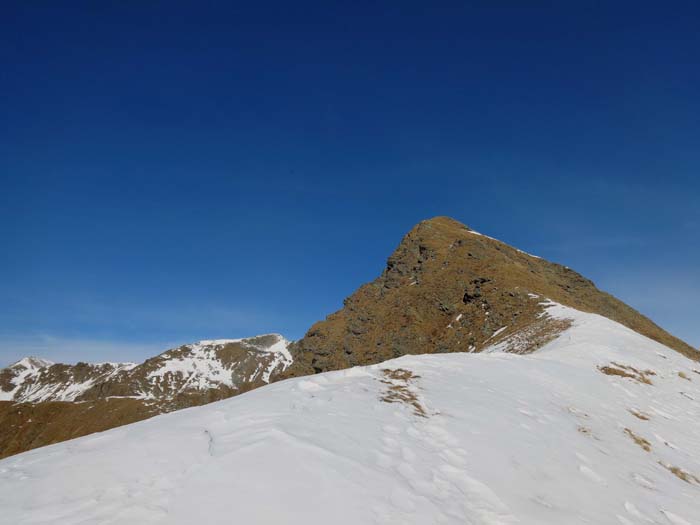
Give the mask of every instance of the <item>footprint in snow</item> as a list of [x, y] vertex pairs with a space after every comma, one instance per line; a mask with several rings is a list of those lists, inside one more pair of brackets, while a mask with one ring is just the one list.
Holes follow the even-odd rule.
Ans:
[[388, 455], [378, 451], [375, 451], [376, 458], [376, 462], [379, 467], [383, 469], [391, 469], [394, 463], [391, 457]]
[[382, 437], [383, 446], [384, 450], [391, 453], [397, 451], [399, 447], [399, 442], [394, 438], [387, 436]]
[[402, 456], [405, 461], [415, 461], [416, 457], [416, 455], [414, 451], [410, 448], [406, 446], [403, 446], [401, 450]]
[[412, 494], [407, 490], [401, 487], [393, 488], [390, 498], [391, 503], [398, 509], [406, 512], [410, 512], [415, 509], [415, 505]]
[[655, 439], [660, 443], [665, 445], [672, 449], [677, 450], [679, 448], [672, 443], [666, 440], [662, 437], [657, 434], [654, 434]]
[[647, 516], [640, 512], [635, 505], [630, 502], [626, 501], [624, 504], [625, 509], [629, 515], [648, 523], [654, 523], [654, 521]]
[[603, 485], [607, 485], [606, 481], [599, 475], [593, 470], [589, 467], [585, 465], [579, 465], [579, 471], [587, 478], [591, 481], [595, 483]]
[[581, 453], [577, 452], [576, 451], [575, 455], [578, 459], [584, 463], [590, 464], [591, 463], [590, 459]]
[[383, 432], [390, 434], [396, 435], [400, 435], [401, 431], [398, 427], [391, 425], [384, 425], [382, 428]]
[[665, 510], [661, 510], [661, 512], [668, 520], [672, 525], [691, 525], [691, 523], [677, 515]]
[[297, 387], [300, 391], [309, 392], [318, 392], [324, 390], [322, 386], [315, 382], [306, 380], [302, 380], [298, 382]]
[[633, 480], [639, 485], [647, 489], [654, 490], [656, 485], [650, 480], [644, 476], [635, 472], [632, 476]]
[[447, 463], [457, 466], [463, 467], [462, 466], [466, 465], [466, 460], [464, 454], [460, 454], [456, 451], [449, 449], [444, 449], [440, 454], [441, 459]]
[[459, 469], [449, 465], [443, 465], [440, 469], [445, 476], [464, 496], [461, 502], [466, 516], [476, 518], [478, 523], [487, 523], [491, 525], [506, 525], [518, 523], [517, 518], [509, 512], [508, 508], [505, 504], [489, 486], [468, 475], [463, 469]]

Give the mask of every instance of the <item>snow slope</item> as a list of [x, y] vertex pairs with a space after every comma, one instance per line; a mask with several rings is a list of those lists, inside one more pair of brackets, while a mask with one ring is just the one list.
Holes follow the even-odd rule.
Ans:
[[489, 353], [407, 356], [377, 365], [282, 381], [218, 403], [164, 415], [142, 422], [20, 454], [0, 461], [0, 523], [131, 524], [253, 523], [258, 524], [529, 524], [660, 524], [683, 525], [700, 523], [700, 467], [700, 365], [606, 318], [550, 304], [551, 316], [574, 319], [571, 328], [533, 355], [505, 354], [498, 345]]

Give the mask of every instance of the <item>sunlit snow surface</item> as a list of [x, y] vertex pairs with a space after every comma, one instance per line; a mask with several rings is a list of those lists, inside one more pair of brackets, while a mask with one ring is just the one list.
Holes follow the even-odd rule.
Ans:
[[[0, 460], [0, 523], [212, 524], [498, 524], [696, 524], [700, 522], [700, 481], [684, 481], [668, 469], [700, 478], [700, 365], [603, 317], [553, 305], [548, 308], [552, 316], [574, 318], [573, 326], [534, 355], [520, 356], [500, 352], [409, 356], [376, 365], [280, 382], [225, 401], [182, 411]], [[653, 373], [650, 384], [600, 372], [598, 368], [614, 363]], [[409, 393], [428, 416], [422, 418], [413, 404], [381, 401], [393, 387]], [[418, 376], [406, 381], [388, 378], [383, 369], [405, 369]], [[648, 442], [650, 451], [637, 444], [627, 430]]]

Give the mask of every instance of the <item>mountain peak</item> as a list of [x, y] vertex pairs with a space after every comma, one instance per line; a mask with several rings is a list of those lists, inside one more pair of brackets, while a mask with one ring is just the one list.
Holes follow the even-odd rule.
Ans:
[[54, 364], [54, 362], [40, 357], [32, 356], [27, 356], [11, 364], [8, 368], [15, 368], [19, 367], [36, 369], [41, 368], [48, 367]]
[[421, 221], [413, 227], [415, 228], [439, 228], [464, 229], [471, 230], [468, 226], [453, 218], [448, 216], [437, 216]]
[[420, 222], [407, 233], [389, 258], [382, 274], [346, 299], [342, 309], [312, 326], [303, 339], [292, 345], [295, 362], [284, 376], [300, 375], [375, 363], [407, 354], [438, 353], [461, 351], [478, 352], [502, 338], [528, 329], [532, 332], [525, 350], [529, 352], [539, 348], [563, 329], [563, 325], [543, 323], [546, 301], [550, 300], [581, 311], [600, 314], [697, 360], [699, 353], [682, 341], [667, 333], [641, 314], [612, 296], [596, 288], [593, 282], [567, 267], [541, 259], [471, 229], [454, 219], [440, 216]]
[[445, 216], [438, 216], [424, 220], [416, 224], [403, 238], [401, 244], [419, 239], [425, 242], [435, 242], [446, 241], [451, 238], [453, 238], [468, 232], [477, 233], [464, 224], [452, 218]]

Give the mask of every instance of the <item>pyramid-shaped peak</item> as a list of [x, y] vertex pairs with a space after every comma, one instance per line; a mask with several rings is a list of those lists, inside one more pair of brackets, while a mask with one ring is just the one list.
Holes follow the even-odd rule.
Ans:
[[447, 216], [437, 216], [432, 218], [421, 221], [412, 228], [410, 232], [417, 232], [419, 231], [427, 235], [431, 233], [436, 234], [452, 232], [456, 234], [473, 231], [471, 228], [457, 220]]
[[[448, 216], [438, 216], [424, 220], [415, 225], [403, 238], [400, 245], [417, 243], [429, 246], [436, 247], [443, 246], [447, 247], [456, 242], [462, 243], [466, 242], [477, 241], [481, 243], [497, 243], [507, 246], [511, 246], [502, 241], [481, 233], [466, 225]], [[525, 253], [517, 249], [520, 253]]]
[[27, 356], [23, 358], [10, 365], [9, 368], [15, 368], [38, 369], [48, 367], [54, 364], [52, 361], [42, 358], [34, 356]]
[[[295, 343], [296, 357], [289, 374], [300, 375], [376, 363], [406, 354], [482, 351], [493, 343], [495, 334], [506, 336], [523, 330], [533, 332], [543, 318], [547, 299], [580, 311], [599, 314], [672, 348], [694, 359], [698, 359], [697, 352], [687, 344], [669, 334], [634, 309], [596, 287], [593, 282], [569, 268], [526, 253], [514, 247], [480, 233], [449, 217], [439, 216], [418, 223], [404, 237], [388, 259], [384, 271], [373, 281], [361, 287], [344, 301], [342, 309], [314, 325], [301, 340]], [[532, 351], [560, 331], [563, 326], [546, 326], [527, 349]]]

